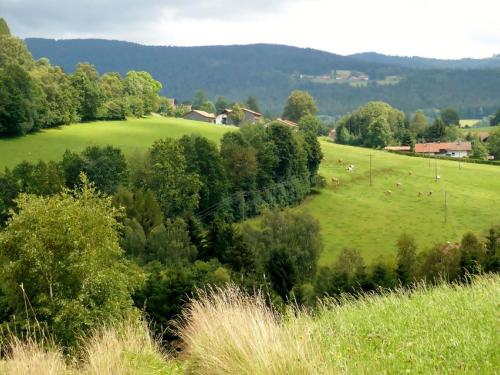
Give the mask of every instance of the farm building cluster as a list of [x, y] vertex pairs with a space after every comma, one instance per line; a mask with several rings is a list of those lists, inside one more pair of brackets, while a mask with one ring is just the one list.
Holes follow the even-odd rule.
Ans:
[[[205, 122], [213, 124], [224, 125], [236, 125], [233, 121], [231, 117], [232, 109], [226, 109], [221, 113], [217, 115], [215, 114], [206, 112], [201, 110], [192, 109], [182, 117], [190, 120]], [[242, 108], [243, 114], [243, 118], [240, 123], [243, 124], [255, 124], [260, 122], [265, 118], [261, 113], [251, 110], [247, 108]], [[274, 120], [272, 120], [283, 124], [295, 129], [298, 129], [298, 124], [292, 121], [278, 118]]]
[[[415, 144], [414, 151], [416, 154], [420, 154], [434, 156], [444, 156], [458, 158], [463, 158], [468, 157], [472, 151], [472, 143], [467, 141], [457, 141], [455, 142], [439, 142], [419, 143]], [[383, 149], [388, 151], [407, 152], [411, 152], [411, 146], [388, 146]]]

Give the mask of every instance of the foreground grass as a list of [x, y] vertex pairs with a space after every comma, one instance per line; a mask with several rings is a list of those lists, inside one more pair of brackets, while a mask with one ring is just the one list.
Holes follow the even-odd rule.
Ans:
[[308, 325], [296, 324], [281, 324], [279, 315], [267, 306], [262, 295], [246, 296], [233, 286], [225, 289], [214, 290], [193, 301], [183, 315], [183, 322], [180, 326], [180, 335], [186, 345], [187, 366], [193, 374], [214, 374], [269, 375], [292, 374], [302, 375], [315, 374], [331, 374], [333, 369], [328, 358], [329, 354], [321, 349], [320, 342], [314, 339], [312, 331]]
[[0, 361], [0, 374], [4, 375], [143, 375], [174, 375], [183, 373], [181, 365], [167, 358], [160, 348], [157, 342], [151, 338], [148, 328], [142, 323], [128, 322], [113, 328], [104, 328], [98, 331], [83, 345], [77, 358], [73, 357], [65, 357], [57, 347], [49, 345], [42, 345], [33, 341], [23, 342], [16, 339], [12, 340], [8, 349], [9, 355], [4, 361]]
[[52, 129], [47, 129], [18, 138], [0, 139], [0, 169], [2, 170], [6, 167], [12, 167], [24, 160], [35, 162], [39, 160], [60, 160], [66, 148], [78, 152], [91, 145], [105, 146], [110, 145], [121, 148], [127, 156], [139, 151], [144, 152], [155, 140], [165, 137], [171, 137], [178, 138], [186, 134], [200, 134], [217, 143], [224, 133], [235, 128], [228, 126], [216, 126], [205, 123], [175, 118], [167, 118], [159, 116], [152, 116], [147, 118], [139, 119], [132, 118], [125, 121], [104, 121], [74, 124]]
[[316, 318], [301, 312], [284, 318], [269, 310], [261, 298], [245, 297], [231, 289], [219, 291], [194, 303], [186, 314], [182, 334], [187, 346], [188, 366], [195, 374], [253, 374], [391, 374], [414, 373], [423, 374], [448, 373], [494, 374], [500, 362], [498, 322], [498, 303], [500, 296], [500, 278], [496, 276], [476, 278], [471, 286], [455, 286], [445, 285], [432, 289], [421, 287], [411, 293], [401, 291], [377, 297], [368, 296], [358, 301], [346, 301], [341, 305], [326, 305]]
[[120, 327], [99, 330], [84, 346], [78, 360], [64, 357], [56, 348], [45, 349], [34, 343], [24, 343], [13, 340], [9, 357], [0, 363], [0, 374], [13, 375], [98, 375], [158, 375], [182, 374], [221, 375], [237, 374], [248, 375], [390, 374], [495, 374], [500, 362], [500, 339], [498, 327], [498, 302], [500, 298], [500, 275], [489, 275], [474, 278], [470, 285], [443, 285], [434, 288], [418, 287], [412, 291], [402, 290], [377, 296], [366, 296], [356, 300], [345, 298], [341, 304], [326, 301], [315, 315], [295, 310], [283, 315], [270, 309], [261, 295], [249, 296], [232, 287], [214, 290], [200, 295], [184, 312], [178, 327], [185, 349], [180, 359], [174, 363], [165, 356], [142, 324], [124, 324]]
[[392, 293], [383, 297], [367, 298], [354, 302], [353, 301], [325, 309], [315, 323], [320, 332], [329, 332], [321, 335], [324, 347], [334, 354], [338, 368], [349, 373], [458, 373], [494, 374], [500, 363], [500, 339], [498, 327], [498, 303], [500, 296], [500, 277], [492, 276], [476, 279], [471, 287], [444, 285], [434, 289], [421, 288], [412, 294], [404, 293]]

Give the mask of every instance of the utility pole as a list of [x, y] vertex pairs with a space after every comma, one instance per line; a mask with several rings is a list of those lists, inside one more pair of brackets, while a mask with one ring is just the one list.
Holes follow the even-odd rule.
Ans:
[[430, 146], [428, 142], [426, 145], [428, 152], [428, 157], [429, 165], [429, 169], [431, 166], [431, 161]]
[[447, 211], [448, 207], [447, 200], [447, 191], [445, 191], [445, 205], [444, 212], [445, 225], [447, 222]]
[[373, 186], [372, 181], [372, 156], [373, 156], [371, 152], [369, 156], [370, 158], [370, 186]]

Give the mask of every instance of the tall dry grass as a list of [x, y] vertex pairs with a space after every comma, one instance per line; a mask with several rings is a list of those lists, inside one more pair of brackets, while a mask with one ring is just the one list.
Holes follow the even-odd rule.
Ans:
[[0, 374], [11, 375], [67, 375], [72, 373], [66, 363], [61, 351], [51, 345], [46, 346], [33, 340], [22, 341], [13, 337], [8, 345], [7, 350], [8, 354], [5, 361], [0, 362]]
[[87, 341], [85, 352], [84, 364], [82, 370], [83, 374], [94, 375], [108, 374], [117, 375], [142, 374], [167, 374], [171, 373], [167, 362], [157, 341], [153, 339], [146, 323], [142, 321], [126, 321], [118, 326], [103, 328], [95, 333], [91, 339]]
[[335, 372], [330, 360], [320, 346], [320, 340], [316, 340], [319, 332], [315, 331], [307, 319], [294, 318], [289, 321], [284, 317], [268, 307], [262, 294], [247, 295], [234, 286], [221, 289], [214, 289], [204, 293], [190, 302], [177, 326], [180, 335], [184, 343], [190, 369], [193, 373], [210, 375], [235, 374], [247, 375], [330, 374]]
[[70, 357], [64, 357], [61, 351], [52, 345], [45, 345], [32, 340], [22, 341], [13, 337], [5, 350], [9, 353], [4, 360], [0, 360], [0, 375], [7, 375], [163, 375], [180, 374], [182, 370], [180, 366], [169, 361], [160, 349], [158, 342], [152, 337], [145, 322], [129, 320], [112, 327], [106, 327], [95, 331], [93, 336], [85, 340], [80, 354], [77, 359]]

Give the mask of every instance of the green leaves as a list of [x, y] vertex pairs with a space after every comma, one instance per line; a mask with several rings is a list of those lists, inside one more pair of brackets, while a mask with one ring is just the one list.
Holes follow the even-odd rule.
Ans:
[[315, 102], [312, 96], [307, 92], [303, 91], [295, 90], [290, 95], [288, 99], [284, 110], [283, 117], [289, 120], [297, 122], [303, 117], [309, 115], [316, 115], [318, 110]]
[[[102, 197], [83, 175], [81, 190], [65, 191], [50, 197], [40, 197], [22, 193], [16, 201], [19, 211], [13, 214], [5, 230], [0, 236], [1, 286], [11, 309], [19, 317], [25, 317], [25, 299], [29, 299], [32, 309], [29, 318], [46, 322], [54, 335], [65, 344], [74, 344], [79, 336], [98, 324], [120, 317], [123, 312], [131, 308], [130, 294], [137, 284], [137, 272], [129, 268], [123, 259], [123, 252], [118, 245], [118, 231], [121, 227], [117, 220], [121, 215], [120, 211], [112, 206], [110, 198]], [[20, 294], [19, 284], [23, 285], [25, 295]]]

